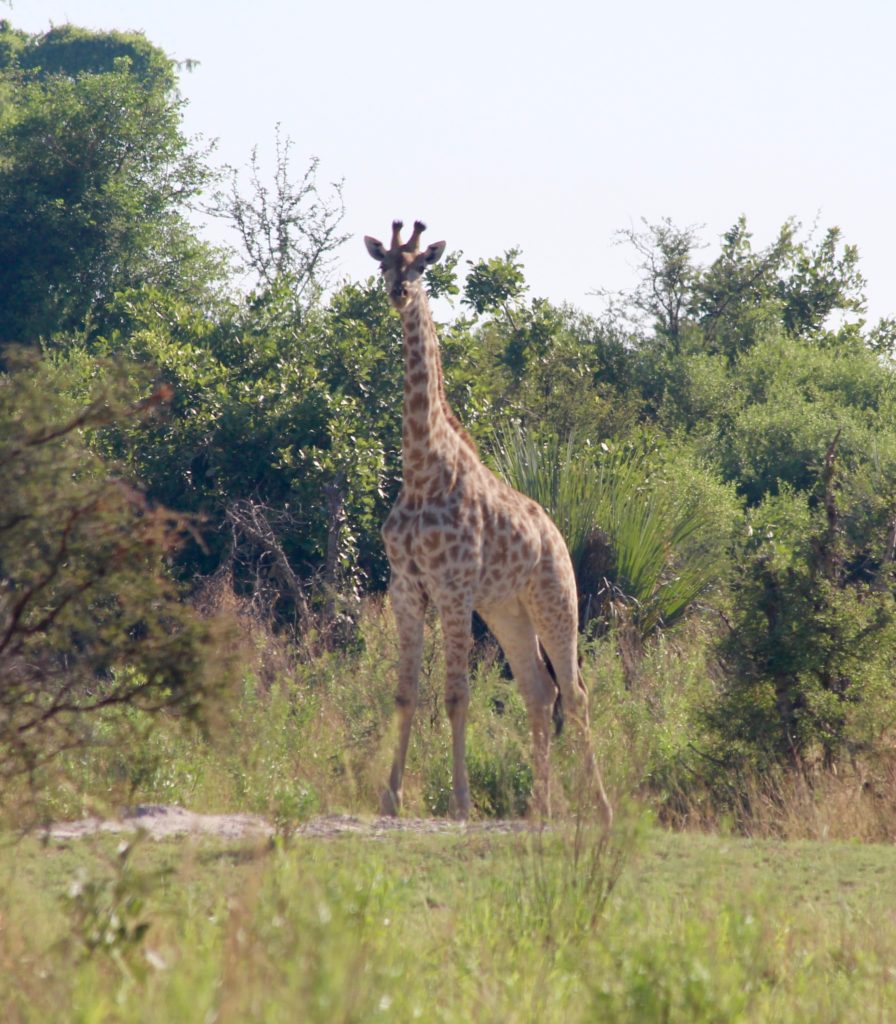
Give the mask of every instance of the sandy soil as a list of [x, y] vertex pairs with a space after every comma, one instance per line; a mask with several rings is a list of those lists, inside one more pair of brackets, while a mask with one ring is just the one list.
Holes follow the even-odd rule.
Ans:
[[[54, 824], [44, 832], [49, 838], [62, 841], [78, 839], [102, 833], [134, 833], [142, 830], [155, 840], [184, 835], [205, 835], [228, 839], [273, 836], [274, 826], [261, 816], [249, 814], [198, 814], [177, 806], [148, 804], [135, 807], [115, 820], [92, 818]], [[346, 815], [331, 815], [313, 818], [296, 829], [296, 835], [323, 838], [333, 838], [345, 835], [360, 835], [375, 839], [399, 832], [424, 834], [501, 833], [524, 831], [531, 826], [525, 821], [491, 821], [462, 824], [442, 819], [378, 818], [365, 819]]]

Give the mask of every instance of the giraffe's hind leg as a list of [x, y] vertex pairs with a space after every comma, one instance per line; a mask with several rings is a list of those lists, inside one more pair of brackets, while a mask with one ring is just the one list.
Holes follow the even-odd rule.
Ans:
[[481, 614], [503, 650], [527, 706], [532, 732], [535, 785], [533, 797], [533, 810], [538, 816], [550, 817], [550, 779], [549, 754], [552, 717], [556, 695], [555, 685], [541, 656], [534, 627], [526, 610], [517, 600], [485, 610]]
[[564, 716], [573, 729], [580, 751], [585, 789], [607, 828], [612, 822], [612, 810], [604, 788], [601, 774], [594, 755], [590, 729], [587, 692], [578, 667], [577, 616], [574, 582], [571, 594], [549, 589], [529, 593], [525, 602], [534, 627], [551, 663], [562, 698]]

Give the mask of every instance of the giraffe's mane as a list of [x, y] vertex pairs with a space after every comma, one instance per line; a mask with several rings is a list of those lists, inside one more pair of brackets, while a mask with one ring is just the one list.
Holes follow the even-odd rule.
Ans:
[[474, 454], [478, 455], [478, 447], [476, 443], [454, 412], [449, 403], [445, 394], [442, 368], [440, 359], [438, 368], [439, 372], [438, 382], [440, 399], [445, 416], [449, 424], [455, 431], [461, 440]]

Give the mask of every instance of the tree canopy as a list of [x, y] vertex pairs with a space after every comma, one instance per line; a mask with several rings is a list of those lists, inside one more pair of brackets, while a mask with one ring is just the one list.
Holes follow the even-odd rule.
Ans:
[[[27, 361], [6, 347], [0, 383], [9, 439], [5, 465], [10, 496], [0, 555], [4, 628], [29, 630], [28, 649], [10, 648], [16, 667], [39, 665], [41, 680], [59, 679], [59, 659], [76, 649], [85, 672], [178, 691], [178, 677], [154, 668], [152, 649], [135, 641], [158, 632], [183, 591], [215, 574], [283, 627], [305, 629], [315, 609], [349, 617], [363, 594], [383, 591], [388, 577], [378, 529], [400, 485], [402, 371], [400, 327], [377, 280], [331, 282], [327, 268], [345, 240], [341, 184], [320, 186], [316, 159], [294, 172], [291, 141], [275, 130], [278, 163], [270, 183], [252, 154], [248, 174], [211, 167], [209, 155], [184, 136], [176, 63], [139, 33], [91, 32], [66, 25], [34, 37], [1, 22], [0, 44], [0, 344], [30, 350]], [[830, 759], [869, 740], [869, 710], [891, 702], [896, 477], [895, 322], [868, 324], [859, 254], [835, 226], [808, 233], [790, 219], [765, 248], [756, 247], [746, 217], [739, 215], [714, 249], [705, 246], [699, 229], [665, 220], [620, 234], [638, 259], [639, 281], [596, 316], [530, 294], [520, 250], [470, 262], [454, 252], [427, 279], [431, 295], [456, 303], [440, 328], [447, 397], [489, 461], [507, 466], [508, 436], [518, 440], [519, 476], [549, 495], [554, 484], [592, 517], [577, 527], [582, 615], [605, 630], [636, 625], [642, 643], [692, 614], [725, 623], [716, 729], [730, 749], [795, 760], [818, 748]], [[226, 255], [205, 243], [189, 214], [199, 199], [233, 226], [240, 248]], [[115, 658], [98, 652], [105, 641], [82, 626], [92, 616], [100, 631], [119, 629]], [[152, 395], [165, 395], [148, 418], [126, 413]], [[143, 566], [147, 591], [129, 589], [134, 566]], [[598, 490], [576, 490], [578, 478], [600, 483]], [[196, 624], [174, 632], [186, 644]]]
[[209, 247], [198, 240], [185, 218], [189, 204], [209, 184], [211, 171], [181, 131], [182, 102], [177, 91], [173, 62], [139, 35], [92, 33], [65, 27], [23, 42], [7, 25], [3, 32], [7, 64], [2, 69], [3, 113], [0, 119], [0, 250], [0, 343], [32, 344], [55, 333], [102, 333], [114, 326], [119, 297], [135, 289], [157, 287], [197, 302], [208, 285], [213, 257]]

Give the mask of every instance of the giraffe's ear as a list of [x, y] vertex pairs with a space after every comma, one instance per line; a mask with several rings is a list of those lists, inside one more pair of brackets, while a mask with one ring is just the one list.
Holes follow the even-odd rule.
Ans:
[[367, 250], [370, 256], [381, 263], [386, 257], [387, 253], [382, 243], [378, 240], [370, 236], [364, 236], [364, 242]]
[[430, 265], [435, 263], [441, 258], [446, 246], [446, 241], [439, 241], [429, 245], [423, 254], [423, 260], [426, 265]]

